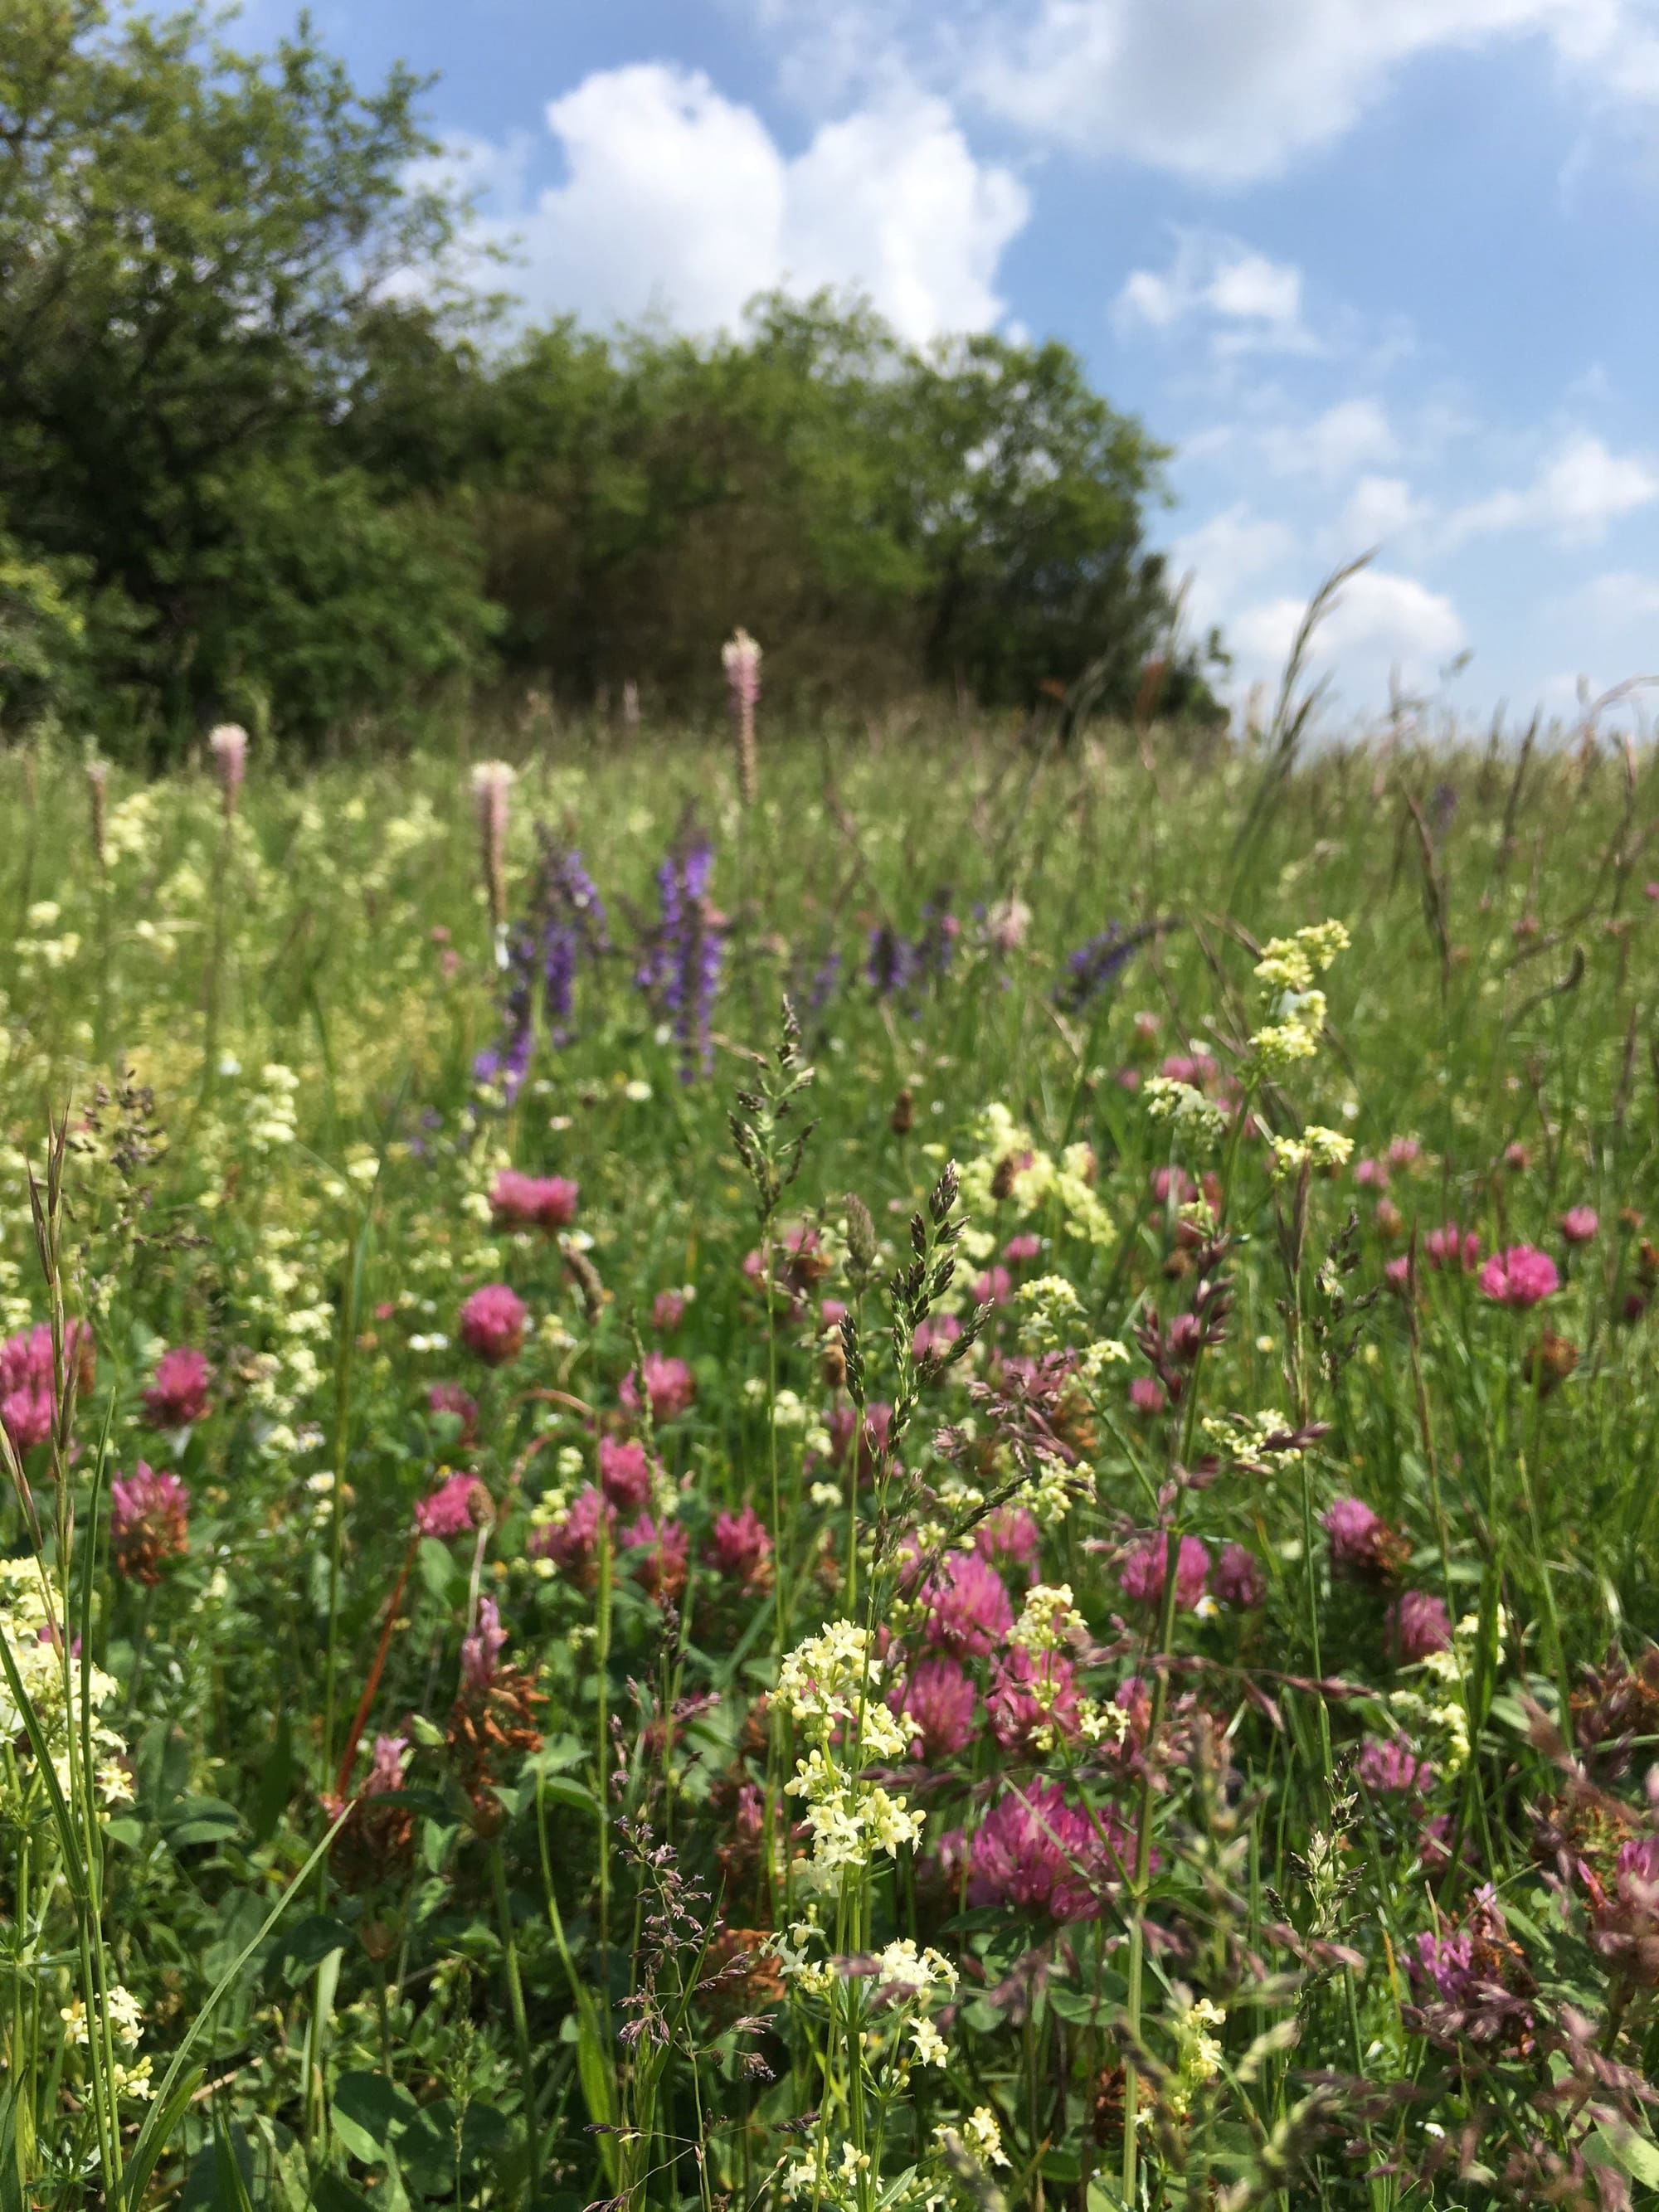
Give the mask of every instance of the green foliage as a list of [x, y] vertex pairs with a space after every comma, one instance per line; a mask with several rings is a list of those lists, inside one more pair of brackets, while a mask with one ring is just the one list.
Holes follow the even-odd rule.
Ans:
[[[1659, 1813], [1646, 1779], [1659, 1729], [1659, 1155], [1654, 1139], [1659, 901], [1644, 895], [1659, 767], [1652, 750], [1238, 748], [1204, 766], [1158, 729], [1034, 754], [956, 714], [902, 744], [876, 737], [763, 752], [757, 800], [740, 806], [727, 745], [584, 732], [520, 745], [502, 839], [511, 927], [501, 969], [465, 766], [511, 737], [300, 772], [256, 738], [234, 809], [205, 776], [100, 769], [94, 842], [80, 759], [54, 740], [0, 757], [0, 1423], [24, 1462], [0, 1493], [0, 2206], [118, 2201], [292, 2211], [444, 2203], [492, 2212], [977, 2207], [1404, 2212], [1647, 2206], [1659, 2185]], [[647, 920], [693, 811], [711, 844], [701, 939], [680, 965]], [[21, 1376], [53, 1317], [83, 1386], [46, 1437]], [[73, 1102], [40, 1268], [30, 1224], [42, 1098]], [[706, 1075], [640, 975], [714, 982]], [[463, 1301], [492, 1284], [523, 1301], [523, 1329], [469, 1333]], [[153, 1405], [167, 1345], [202, 1353], [201, 1397]], [[527, 1056], [512, 1099], [477, 1061], [523, 1015]], [[139, 1459], [185, 1485], [189, 1504], [135, 1499]]]
[[[399, 70], [380, 93], [361, 97], [304, 25], [267, 58], [240, 56], [213, 42], [196, 11], [158, 21], [108, 11], [95, 0], [23, 0], [0, 17], [0, 123], [11, 152], [0, 198], [0, 501], [37, 556], [75, 562], [94, 591], [118, 593], [130, 616], [99, 655], [98, 678], [174, 731], [219, 711], [250, 678], [280, 698], [283, 722], [313, 728], [418, 684], [438, 665], [468, 659], [483, 633], [483, 612], [464, 564], [435, 556], [431, 519], [345, 473], [330, 426], [365, 360], [365, 319], [394, 272], [429, 264], [449, 238], [452, 212], [434, 196], [407, 188], [405, 167], [429, 145], [413, 118], [419, 84]], [[425, 629], [436, 647], [407, 651]]]
[[[252, 697], [266, 702], [273, 728], [314, 739], [457, 677], [489, 676], [584, 703], [632, 681], [660, 708], [717, 708], [719, 643], [740, 621], [763, 640], [772, 697], [873, 702], [933, 686], [1021, 707], [1091, 672], [1095, 703], [1124, 711], [1170, 624], [1167, 582], [1143, 535], [1164, 452], [1093, 392], [1069, 349], [976, 337], [918, 353], [858, 302], [761, 301], [744, 336], [698, 343], [641, 330], [604, 340], [562, 322], [509, 341], [483, 301], [452, 291], [446, 271], [462, 207], [408, 180], [429, 143], [416, 112], [424, 86], [403, 70], [361, 94], [305, 21], [267, 57], [232, 52], [198, 10], [154, 20], [89, 0], [19, 0], [0, 16], [0, 501], [32, 577], [3, 705], [14, 722], [55, 702], [164, 748]], [[1183, 656], [1164, 704], [1206, 706], [1203, 655]]]

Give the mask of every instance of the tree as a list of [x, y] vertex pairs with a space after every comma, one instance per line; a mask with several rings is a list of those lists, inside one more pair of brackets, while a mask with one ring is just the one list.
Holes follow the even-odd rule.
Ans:
[[[327, 486], [317, 520], [356, 525], [325, 548], [319, 531], [288, 533], [278, 623], [289, 641], [311, 622], [337, 627], [342, 563], [352, 563], [356, 612], [383, 565], [399, 624], [417, 627], [421, 597], [461, 666], [487, 630], [487, 611], [462, 568], [422, 553], [430, 521], [358, 479], [330, 434], [360, 374], [394, 273], [437, 266], [453, 233], [454, 209], [437, 194], [409, 188], [406, 165], [431, 147], [414, 117], [421, 82], [398, 70], [379, 93], [360, 96], [305, 23], [268, 58], [235, 54], [210, 40], [200, 14], [112, 19], [100, 0], [15, 0], [0, 18], [0, 133], [8, 157], [0, 191], [0, 502], [33, 552], [88, 562], [94, 588], [128, 605], [127, 651], [108, 676], [148, 696], [155, 720], [175, 730], [222, 710], [264, 651], [258, 629], [272, 579], [268, 549], [252, 551], [249, 532]], [[368, 705], [387, 674], [385, 655], [371, 652], [354, 676], [346, 639], [336, 636], [325, 655], [331, 679], [314, 693], [307, 685], [307, 653], [278, 655], [282, 678], [297, 687], [276, 703], [281, 718], [314, 728], [353, 702]]]

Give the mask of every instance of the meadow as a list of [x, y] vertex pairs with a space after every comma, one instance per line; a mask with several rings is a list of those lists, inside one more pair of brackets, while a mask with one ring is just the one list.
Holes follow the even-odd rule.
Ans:
[[1659, 757], [1627, 744], [1199, 744], [1158, 726], [1025, 742], [994, 718], [716, 736], [555, 721], [539, 711], [396, 757], [302, 766], [234, 731], [151, 781], [43, 735], [0, 755], [0, 1415], [6, 1446], [0, 1906], [0, 2208], [927, 2208], [1620, 2206], [1659, 2202], [1659, 1615], [1654, 1293], [1659, 1286]]

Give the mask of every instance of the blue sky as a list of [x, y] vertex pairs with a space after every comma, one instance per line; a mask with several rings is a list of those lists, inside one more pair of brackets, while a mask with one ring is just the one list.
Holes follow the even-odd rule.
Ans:
[[[438, 75], [430, 118], [481, 195], [481, 229], [521, 255], [511, 280], [537, 312], [574, 311], [598, 323], [652, 312], [692, 330], [726, 324], [766, 285], [858, 284], [912, 338], [969, 326], [1062, 337], [1085, 356], [1097, 386], [1178, 450], [1157, 534], [1191, 581], [1192, 620], [1220, 622], [1237, 655], [1238, 695], [1274, 670], [1309, 592], [1338, 559], [1379, 548], [1323, 635], [1341, 708], [1358, 716], [1384, 705], [1391, 682], [1468, 716], [1572, 712], [1578, 693], [1659, 670], [1659, 0], [337, 0], [313, 11], [323, 36], [366, 78], [399, 58]], [[253, 0], [240, 35], [262, 41], [289, 20], [286, 0]]]

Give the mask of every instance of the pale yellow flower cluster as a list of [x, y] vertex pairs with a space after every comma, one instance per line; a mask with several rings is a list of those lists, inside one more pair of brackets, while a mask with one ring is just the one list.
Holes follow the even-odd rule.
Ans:
[[[82, 1665], [64, 1665], [60, 1627], [55, 1627], [39, 1565], [31, 1557], [0, 1561], [0, 1627], [22, 1690], [39, 1723], [59, 1788], [70, 1795], [70, 1747], [82, 1732]], [[124, 1759], [127, 1747], [122, 1735], [100, 1717], [102, 1711], [119, 1698], [119, 1685], [94, 1665], [85, 1669], [88, 1735], [99, 1759], [92, 1780], [100, 1802], [106, 1809], [131, 1801], [133, 1793]], [[21, 1712], [7, 1678], [0, 1674], [0, 1733], [19, 1746], [17, 1775], [27, 1796], [36, 1772]], [[7, 1808], [18, 1815], [21, 1806]]]
[[1299, 1172], [1304, 1165], [1314, 1169], [1339, 1168], [1346, 1164], [1355, 1149], [1352, 1137], [1317, 1124], [1309, 1124], [1300, 1137], [1273, 1135], [1268, 1139], [1273, 1156], [1273, 1173], [1276, 1178]]
[[1065, 1147], [1057, 1160], [1036, 1145], [1030, 1131], [1017, 1122], [1006, 1106], [994, 1102], [979, 1116], [974, 1129], [974, 1154], [961, 1169], [961, 1199], [972, 1223], [961, 1241], [965, 1255], [979, 1262], [989, 1258], [995, 1246], [995, 1236], [980, 1225], [1001, 1206], [1024, 1218], [1051, 1201], [1058, 1205], [1067, 1233], [1082, 1242], [1104, 1247], [1115, 1242], [1116, 1229], [1094, 1187], [1095, 1157], [1086, 1143]]
[[866, 1782], [862, 1771], [870, 1761], [901, 1761], [908, 1753], [908, 1735], [881, 1698], [882, 1662], [872, 1656], [867, 1632], [854, 1621], [835, 1621], [787, 1655], [780, 1671], [778, 1692], [809, 1747], [785, 1790], [805, 1801], [805, 1821], [812, 1838], [812, 1853], [799, 1871], [811, 1887], [834, 1888], [844, 1875], [867, 1866], [878, 1851], [895, 1857], [901, 1844], [919, 1842], [925, 1817], [882, 1786]]

